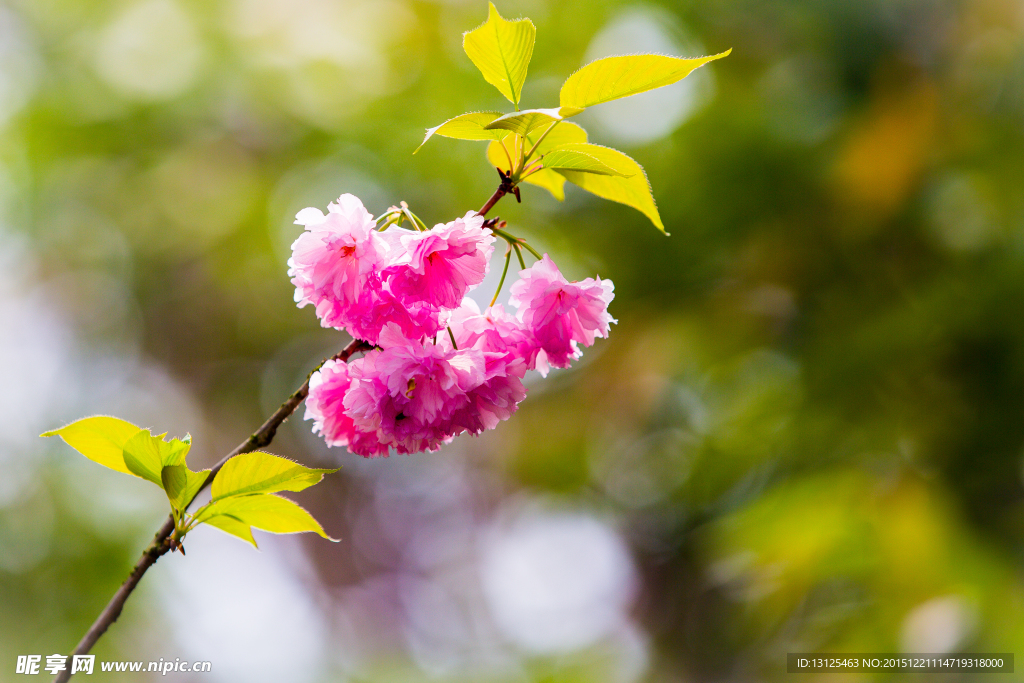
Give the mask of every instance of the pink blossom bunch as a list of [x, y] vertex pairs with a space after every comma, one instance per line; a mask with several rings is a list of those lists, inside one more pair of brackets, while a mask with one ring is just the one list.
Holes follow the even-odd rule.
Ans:
[[445, 309], [456, 308], [466, 292], [480, 283], [486, 274], [495, 239], [490, 230], [482, 228], [484, 218], [471, 211], [464, 217], [424, 232], [412, 232], [393, 227], [382, 233], [376, 231], [374, 219], [354, 195], [346, 194], [330, 205], [326, 216], [317, 208], [308, 208], [298, 212], [295, 222], [307, 228], [292, 246], [293, 256], [288, 260], [290, 280], [296, 287], [295, 299], [300, 307], [312, 303], [323, 326], [347, 330], [355, 337], [375, 345], [385, 323], [395, 323], [409, 339], [434, 334], [441, 328]]
[[550, 367], [567, 368], [596, 337], [607, 337], [612, 319], [606, 309], [614, 294], [611, 281], [596, 279], [568, 282], [547, 255], [522, 272], [511, 290], [515, 316], [498, 304], [483, 311], [465, 294], [481, 283], [486, 275], [495, 237], [476, 212], [420, 233], [392, 226], [378, 233], [375, 221], [357, 198], [347, 193], [331, 204], [327, 215], [312, 207], [299, 212], [296, 222], [306, 230], [295, 242], [289, 265], [299, 307], [312, 303], [323, 326], [343, 329], [374, 347], [363, 356], [348, 362], [329, 360], [310, 378], [306, 415], [329, 446], [343, 446], [364, 457], [434, 451], [464, 431], [476, 435], [510, 417], [527, 394], [522, 381], [527, 369], [547, 374]]

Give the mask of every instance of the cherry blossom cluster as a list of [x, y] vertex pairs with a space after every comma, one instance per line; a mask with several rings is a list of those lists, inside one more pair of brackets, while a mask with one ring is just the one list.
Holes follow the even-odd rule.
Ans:
[[546, 375], [550, 367], [565, 368], [599, 337], [607, 337], [612, 318], [606, 310], [613, 297], [613, 283], [598, 278], [569, 283], [547, 255], [519, 273], [520, 279], [512, 285], [510, 303], [517, 308], [514, 316], [498, 304], [483, 311], [465, 294], [481, 283], [488, 271], [495, 236], [476, 212], [427, 230], [409, 230], [390, 224], [381, 232], [358, 198], [346, 193], [330, 206], [326, 215], [314, 207], [301, 210], [295, 220], [306, 229], [293, 245], [289, 271], [298, 306], [313, 305], [323, 326], [342, 329], [373, 347], [362, 357], [349, 361], [329, 360], [310, 377], [306, 416], [330, 446], [343, 446], [364, 457], [437, 450], [462, 432], [477, 434], [510, 417], [527, 393], [522, 381], [527, 369]]

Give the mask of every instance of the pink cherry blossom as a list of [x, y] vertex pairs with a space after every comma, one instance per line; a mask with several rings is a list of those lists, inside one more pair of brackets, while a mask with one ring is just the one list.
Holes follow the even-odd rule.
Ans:
[[351, 452], [368, 457], [436, 450], [462, 432], [478, 434], [511, 417], [527, 394], [522, 381], [527, 369], [535, 368], [546, 374], [550, 366], [566, 367], [600, 336], [607, 336], [612, 319], [606, 309], [613, 296], [613, 283], [596, 279], [568, 282], [548, 256], [520, 272], [521, 279], [511, 287], [511, 302], [518, 308], [515, 317], [498, 304], [483, 311], [464, 295], [485, 278], [495, 238], [475, 212], [422, 233], [405, 230], [393, 225], [378, 233], [372, 217], [355, 197], [343, 194], [326, 215], [313, 207], [299, 213], [296, 220], [307, 229], [295, 242], [289, 270], [299, 305], [313, 304], [324, 326], [343, 328], [375, 347], [351, 362], [329, 361], [311, 377], [306, 416], [330, 446], [346, 446]]
[[[536, 344], [529, 330], [514, 317], [506, 312], [501, 304], [496, 304], [482, 313], [475, 301], [466, 297], [458, 309], [453, 311], [448, 321], [448, 325], [452, 330], [459, 348], [477, 348], [484, 351], [503, 353], [525, 359], [531, 355]], [[450, 340], [439, 336], [439, 342], [450, 348]]]
[[[527, 394], [521, 381], [527, 368], [527, 358], [534, 350], [533, 339], [517, 320], [506, 313], [500, 304], [481, 312], [475, 302], [467, 298], [452, 315], [449, 324], [460, 350], [475, 349], [482, 352], [485, 364], [485, 379], [481, 384], [466, 392], [469, 400], [454, 418], [457, 423], [471, 433], [478, 434], [486, 429], [492, 429], [501, 421], [509, 418]], [[451, 348], [451, 341], [444, 335], [439, 338], [439, 343], [446, 348]]]
[[346, 309], [344, 317], [345, 327], [354, 337], [366, 340], [376, 345], [386, 325], [391, 324], [400, 330], [403, 337], [407, 339], [419, 339], [425, 336], [434, 336], [443, 326], [441, 311], [422, 302], [410, 302], [402, 300], [393, 294], [377, 273], [372, 273], [365, 279], [365, 288], [355, 302]]
[[365, 431], [358, 428], [352, 419], [344, 411], [343, 401], [350, 388], [349, 366], [345, 362], [329, 359], [309, 380], [309, 392], [306, 402], [305, 420], [314, 420], [313, 432], [321, 434], [328, 446], [346, 446], [352, 452], [365, 457], [387, 456], [389, 448], [378, 440], [375, 431]]
[[487, 272], [495, 238], [490, 230], [482, 227], [484, 218], [472, 210], [463, 217], [446, 224], [438, 224], [429, 231], [410, 233], [400, 238], [406, 255], [385, 271], [392, 292], [410, 302], [424, 302], [431, 306], [450, 309], [458, 307], [464, 295], [482, 281]]
[[613, 285], [610, 281], [588, 278], [579, 282], [568, 282], [546, 253], [541, 260], [519, 273], [520, 279], [511, 288], [510, 302], [517, 306], [517, 318], [532, 333], [538, 350], [531, 365], [545, 375], [549, 366], [567, 368], [571, 361], [581, 356], [579, 345], [591, 346], [596, 337], [607, 337], [610, 323], [617, 322], [607, 313], [607, 306], [613, 298]]
[[388, 245], [374, 230], [374, 220], [357, 198], [350, 194], [343, 194], [336, 203], [330, 203], [327, 215], [312, 207], [298, 212], [295, 223], [305, 225], [306, 230], [293, 244], [288, 273], [296, 287], [295, 299], [300, 307], [310, 304], [314, 305], [324, 327], [345, 328], [351, 313], [356, 312], [368, 303], [363, 295], [367, 289], [367, 279], [370, 274], [380, 269], [387, 257]]
[[527, 395], [522, 380], [527, 364], [520, 358], [511, 358], [505, 354], [484, 352], [485, 378], [481, 383], [466, 392], [466, 402], [453, 413], [452, 423], [472, 434], [478, 434], [487, 429], [494, 429], [500, 421], [509, 419]]
[[481, 351], [447, 351], [438, 344], [411, 342], [379, 351], [373, 350], [351, 366], [353, 383], [344, 400], [345, 411], [362, 431], [375, 431], [381, 442], [395, 448], [398, 453], [412, 453], [437, 450], [464, 429], [453, 421], [453, 416], [470, 401], [467, 391], [480, 385], [485, 378], [486, 364]]

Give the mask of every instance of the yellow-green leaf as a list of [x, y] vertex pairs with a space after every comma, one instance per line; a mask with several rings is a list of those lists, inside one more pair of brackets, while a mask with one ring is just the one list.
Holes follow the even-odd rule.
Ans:
[[522, 182], [541, 187], [549, 191], [556, 200], [560, 201], [564, 201], [564, 190], [565, 178], [554, 171], [547, 169], [542, 169], [524, 178]]
[[628, 205], [644, 213], [660, 231], [666, 232], [656, 206], [649, 183], [642, 167], [634, 160], [620, 151], [592, 144], [576, 143], [565, 144], [559, 149], [573, 149], [586, 152], [598, 158], [604, 163], [629, 177], [599, 175], [570, 170], [561, 170], [555, 171], [585, 190], [600, 197]]
[[181, 500], [187, 487], [188, 478], [187, 474], [188, 470], [185, 465], [172, 465], [163, 467], [161, 471], [161, 479], [163, 487], [173, 508], [179, 510], [183, 507]]
[[[585, 143], [588, 139], [586, 131], [575, 123], [564, 121], [553, 128], [544, 138], [536, 149], [535, 154], [543, 154], [551, 150], [570, 143]], [[527, 135], [528, 147], [533, 145], [544, 131], [538, 131]]]
[[561, 171], [568, 170], [604, 175], [608, 175], [625, 177], [632, 174], [623, 173], [607, 165], [593, 154], [578, 149], [556, 148], [545, 155], [542, 161], [544, 168]]
[[191, 437], [184, 440], [173, 439], [169, 442], [163, 440], [164, 434], [153, 436], [149, 430], [140, 430], [125, 442], [123, 449], [123, 460], [128, 472], [150, 481], [163, 488], [161, 473], [164, 466], [184, 465], [190, 447]]
[[140, 431], [139, 427], [121, 419], [108, 416], [95, 416], [80, 419], [61, 428], [43, 433], [41, 437], [59, 436], [70, 446], [89, 459], [114, 470], [125, 473], [131, 473], [126, 466], [123, 457], [124, 444], [135, 434]]
[[424, 140], [414, 152], [414, 154], [434, 135], [465, 140], [500, 140], [509, 134], [509, 130], [499, 129], [490, 129], [484, 128], [487, 124], [502, 116], [502, 112], [492, 111], [484, 112], [470, 112], [453, 118], [439, 125], [427, 130]]
[[162, 440], [163, 435], [161, 435], [161, 440], [158, 446], [160, 450], [162, 466], [172, 465], [185, 464], [187, 455], [190, 449], [191, 443], [191, 436], [187, 433], [185, 438], [180, 440], [175, 438], [168, 442]]
[[515, 159], [517, 153], [514, 141], [510, 139], [505, 141], [492, 141], [488, 146], [486, 154], [490, 163], [507, 174], [511, 169], [509, 159]]
[[218, 500], [224, 498], [255, 493], [270, 493], [280, 491], [300, 491], [321, 481], [324, 474], [336, 472], [338, 469], [320, 469], [308, 468], [289, 459], [263, 452], [251, 452], [238, 455], [228, 460], [215, 478], [212, 484], [212, 500]]
[[188, 475], [188, 480], [184, 496], [182, 496], [182, 503], [186, 508], [193, 500], [209, 478], [211, 471], [210, 469], [204, 469], [196, 472], [187, 469]]
[[549, 125], [556, 121], [560, 121], [581, 111], [573, 109], [559, 108], [537, 109], [525, 110], [504, 115], [493, 120], [483, 127], [488, 130], [499, 130], [510, 131], [520, 135], [526, 135], [537, 128]]
[[161, 472], [163, 465], [159, 444], [162, 440], [158, 437], [152, 436], [149, 430], [140, 430], [124, 443], [123, 458], [129, 472], [154, 483], [162, 488]]
[[214, 501], [197, 511], [196, 520], [201, 523], [220, 515], [227, 515], [247, 525], [273, 533], [296, 533], [312, 531], [329, 540], [336, 541], [325, 534], [320, 524], [302, 507], [290, 500], [274, 494], [253, 494], [242, 496], [235, 496]]
[[206, 523], [227, 533], [236, 536], [258, 548], [257, 544], [253, 537], [251, 529], [249, 525], [234, 517], [229, 515], [219, 515], [206, 520]]
[[[553, 128], [541, 142], [534, 154], [543, 154], [559, 146], [574, 142], [587, 142], [587, 133], [583, 128], [573, 123], [563, 121]], [[559, 201], [564, 201], [564, 188], [565, 178], [553, 171], [545, 169], [524, 178], [523, 182], [541, 187], [547, 190]], [[495, 166], [506, 172], [510, 170], [507, 156], [502, 150], [502, 145], [506, 146], [510, 156], [515, 159], [513, 138], [509, 137], [502, 142], [493, 142], [488, 146], [487, 153], [488, 160]], [[537, 132], [526, 137], [528, 147], [534, 144], [541, 133]]]
[[182, 464], [164, 466], [161, 471], [161, 479], [163, 487], [173, 508], [178, 511], [183, 511], [196, 495], [210, 474], [210, 469], [193, 472]]
[[730, 55], [731, 49], [719, 54], [691, 59], [653, 54], [616, 56], [599, 59], [579, 69], [566, 80], [560, 91], [560, 106], [580, 109], [672, 84], [685, 77], [695, 69], [709, 62]]
[[489, 18], [480, 26], [464, 34], [463, 45], [465, 52], [487, 81], [493, 85], [518, 108], [523, 86], [534, 47], [536, 28], [529, 19], [507, 20], [501, 17], [493, 3], [489, 3]]

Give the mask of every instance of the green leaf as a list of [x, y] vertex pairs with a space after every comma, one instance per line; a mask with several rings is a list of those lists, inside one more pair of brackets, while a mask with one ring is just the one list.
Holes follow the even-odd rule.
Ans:
[[731, 49], [719, 54], [691, 59], [653, 54], [608, 57], [594, 61], [575, 72], [564, 83], [560, 92], [560, 106], [581, 109], [675, 83], [685, 77], [695, 69], [711, 61], [725, 57], [731, 53]]
[[163, 467], [161, 471], [161, 477], [162, 485], [174, 509], [179, 510], [185, 505], [182, 502], [187, 486], [188, 480], [188, 468], [184, 465], [173, 465]]
[[499, 129], [513, 132], [520, 135], [526, 135], [535, 129], [556, 122], [580, 112], [580, 110], [561, 108], [553, 108], [551, 109], [537, 109], [525, 110], [504, 115], [489, 122], [484, 128], [488, 130], [495, 130]]
[[[573, 123], [563, 121], [553, 128], [541, 142], [534, 154], [543, 154], [557, 147], [574, 142], [586, 142], [588, 138], [585, 129]], [[525, 178], [523, 182], [541, 187], [547, 190], [559, 201], [564, 201], [564, 188], [565, 178], [557, 173], [547, 169], [543, 169]], [[510, 171], [506, 155], [500, 148], [504, 144], [514, 159], [513, 147], [510, 143], [510, 138], [506, 138], [503, 142], [493, 142], [488, 146], [487, 153], [488, 160], [495, 166], [505, 171]], [[527, 134], [527, 144], [532, 146], [541, 133]]]
[[[623, 177], [627, 177], [627, 174], [610, 167], [593, 154], [576, 149], [562, 148], [556, 148], [545, 155], [542, 161], [544, 168], [560, 171], [569, 170], [602, 175], [611, 175]], [[583, 142], [580, 146], [587, 144]], [[591, 147], [599, 147], [595, 145]]]
[[528, 18], [510, 21], [501, 17], [493, 3], [489, 3], [489, 18], [480, 26], [464, 34], [463, 45], [465, 52], [487, 81], [493, 85], [518, 108], [523, 86], [534, 47], [536, 28]]
[[160, 449], [161, 461], [163, 466], [172, 465], [185, 464], [187, 455], [190, 449], [191, 443], [191, 436], [187, 433], [185, 438], [180, 440], [175, 438], [168, 442], [163, 441], [161, 436], [161, 440], [158, 447]]
[[163, 487], [173, 508], [178, 511], [183, 511], [197, 494], [209, 476], [210, 470], [203, 470], [194, 473], [183, 464], [164, 466], [161, 471], [161, 479]]
[[206, 520], [206, 523], [227, 533], [236, 536], [258, 548], [257, 544], [253, 537], [251, 529], [249, 525], [234, 517], [229, 515], [219, 515]]
[[164, 486], [161, 475], [164, 466], [184, 465], [190, 447], [191, 437], [184, 440], [173, 439], [169, 442], [163, 440], [164, 434], [153, 436], [149, 430], [140, 430], [123, 444], [123, 460], [128, 472], [150, 481], [163, 488]]
[[114, 470], [125, 473], [131, 473], [125, 465], [122, 454], [125, 441], [141, 430], [138, 426], [112, 416], [95, 416], [80, 419], [61, 428], [42, 433], [41, 437], [59, 436], [70, 446], [89, 459]]
[[270, 493], [280, 491], [300, 491], [321, 481], [324, 474], [336, 472], [338, 469], [317, 469], [309, 468], [283, 457], [257, 451], [238, 455], [227, 461], [212, 483], [212, 497], [214, 501], [229, 497], [257, 493]]
[[[486, 153], [489, 162], [497, 168], [506, 173], [510, 172], [511, 168], [509, 162], [509, 158], [516, 159], [515, 143], [510, 145], [507, 141], [492, 141], [488, 146]], [[504, 146], [505, 152], [501, 151]]]
[[302, 507], [290, 500], [274, 494], [251, 494], [253, 495], [235, 496], [213, 501], [199, 510], [195, 518], [197, 522], [201, 523], [218, 516], [227, 515], [247, 525], [273, 533], [296, 533], [312, 531], [329, 540], [336, 541], [325, 534], [320, 524]]
[[554, 171], [546, 169], [542, 169], [521, 180], [523, 182], [541, 187], [549, 191], [556, 200], [560, 201], [564, 201], [564, 190], [565, 178]]
[[152, 436], [149, 430], [140, 430], [125, 443], [123, 453], [123, 460], [130, 473], [150, 481], [163, 488], [163, 483], [161, 477], [161, 471], [164, 465], [162, 461], [159, 443], [163, 443], [161, 438]]
[[502, 116], [502, 112], [492, 111], [485, 112], [471, 112], [457, 116], [435, 127], [427, 129], [424, 140], [414, 152], [414, 154], [435, 134], [445, 137], [466, 140], [500, 140], [509, 134], [508, 130], [500, 129], [493, 130], [485, 128], [487, 124]]
[[607, 165], [628, 177], [600, 175], [565, 169], [556, 171], [570, 181], [585, 190], [600, 197], [628, 205], [644, 213], [660, 231], [665, 231], [646, 176], [641, 166], [633, 159], [621, 152], [610, 148], [584, 143], [569, 143], [558, 148], [565, 150], [573, 149], [591, 154]]

